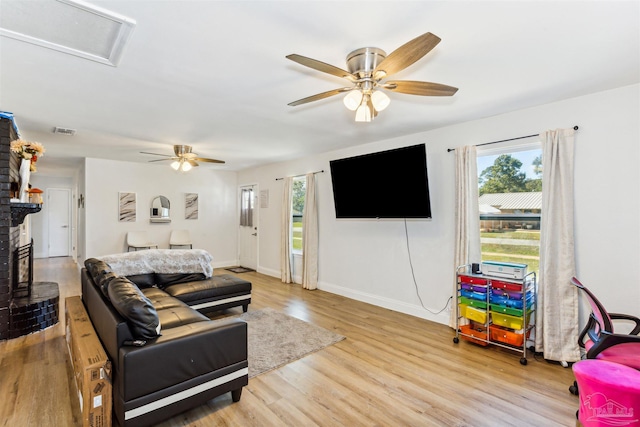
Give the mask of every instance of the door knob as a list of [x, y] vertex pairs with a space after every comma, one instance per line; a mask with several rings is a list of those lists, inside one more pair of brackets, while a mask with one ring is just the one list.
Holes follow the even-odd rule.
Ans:
[[68, 225], [63, 225], [60, 227], [64, 228], [68, 228]]

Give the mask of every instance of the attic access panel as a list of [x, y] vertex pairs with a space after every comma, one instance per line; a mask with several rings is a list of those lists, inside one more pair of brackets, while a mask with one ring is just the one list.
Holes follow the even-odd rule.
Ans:
[[106, 65], [117, 66], [122, 56], [126, 44], [136, 24], [136, 21], [90, 4], [73, 0], [42, 0], [38, 1], [2, 0], [2, 14], [0, 14], [0, 35], [102, 63]]

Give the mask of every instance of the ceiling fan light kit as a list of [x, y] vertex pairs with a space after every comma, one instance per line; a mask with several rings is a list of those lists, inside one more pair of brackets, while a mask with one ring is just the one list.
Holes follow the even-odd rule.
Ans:
[[429, 52], [440, 42], [440, 38], [428, 32], [408, 42], [388, 55], [382, 49], [369, 47], [355, 50], [347, 56], [347, 71], [326, 63], [296, 54], [289, 54], [286, 58], [310, 68], [349, 80], [355, 86], [336, 89], [307, 97], [287, 104], [295, 106], [322, 99], [344, 92], [348, 92], [343, 99], [344, 105], [350, 110], [356, 112], [355, 122], [371, 122], [378, 114], [390, 105], [390, 98], [381, 90], [388, 90], [406, 94], [425, 96], [452, 96], [457, 92], [457, 88], [437, 83], [414, 81], [394, 81], [382, 82], [383, 79], [404, 69], [420, 59]]
[[174, 170], [179, 171], [187, 172], [192, 169], [192, 167], [188, 162], [184, 161], [184, 159], [179, 160], [181, 161], [174, 161], [171, 165], [171, 166]]
[[161, 156], [165, 158], [155, 160], [151, 160], [148, 162], [155, 162], [173, 160], [171, 166], [174, 170], [179, 171], [186, 172], [190, 170], [194, 167], [198, 167], [199, 166], [198, 162], [203, 162], [224, 164], [225, 162], [221, 160], [200, 157], [195, 153], [192, 152], [192, 147], [188, 145], [174, 145], [173, 147], [175, 156], [173, 156], [162, 154], [146, 152], [140, 152], [143, 154]]

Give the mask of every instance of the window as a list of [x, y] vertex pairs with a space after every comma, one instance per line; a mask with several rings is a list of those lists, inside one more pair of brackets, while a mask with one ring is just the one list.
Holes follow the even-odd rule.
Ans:
[[542, 195], [542, 152], [539, 144], [525, 146], [520, 149], [514, 148], [479, 152], [477, 157], [479, 193], [481, 251], [483, 261], [501, 261], [528, 264], [528, 272], [539, 272], [540, 222]]
[[242, 226], [253, 227], [253, 215], [254, 205], [253, 188], [251, 187], [249, 188], [243, 188], [241, 191], [240, 221], [240, 225]]
[[306, 177], [295, 177], [293, 181], [292, 198], [292, 251], [295, 253], [302, 253], [302, 242], [303, 220], [302, 220], [304, 209], [304, 205], [306, 194]]

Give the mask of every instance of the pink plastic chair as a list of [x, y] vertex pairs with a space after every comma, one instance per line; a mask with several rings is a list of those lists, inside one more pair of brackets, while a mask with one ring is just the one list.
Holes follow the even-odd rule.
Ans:
[[[586, 359], [595, 359], [618, 363], [635, 369], [640, 370], [640, 324], [640, 318], [629, 315], [607, 312], [599, 301], [575, 276], [571, 281], [573, 285], [579, 288], [585, 295], [591, 307], [592, 311], [587, 324], [579, 336], [578, 344], [586, 350]], [[635, 327], [627, 334], [615, 334], [612, 320], [621, 320], [635, 322]], [[576, 383], [568, 389], [574, 394], [578, 394], [578, 387]]]
[[576, 415], [584, 427], [640, 426], [640, 371], [623, 365], [603, 360], [593, 359], [579, 361], [572, 366], [580, 391], [580, 406]]

